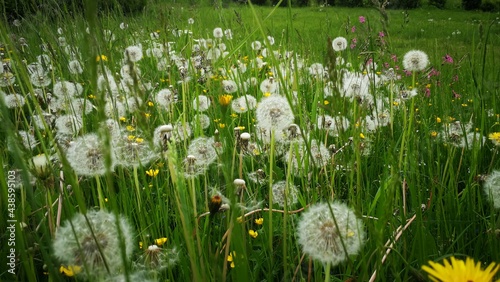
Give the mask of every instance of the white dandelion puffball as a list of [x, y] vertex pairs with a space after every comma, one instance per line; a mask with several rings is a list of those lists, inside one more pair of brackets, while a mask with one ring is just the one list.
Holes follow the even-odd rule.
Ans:
[[323, 263], [329, 263], [334, 266], [346, 260], [348, 256], [358, 253], [365, 241], [365, 235], [362, 222], [347, 205], [340, 203], [320, 203], [312, 206], [305, 212], [302, 215], [297, 227], [298, 231], [298, 241], [301, 246], [303, 251], [311, 257]]
[[292, 110], [286, 98], [278, 95], [272, 95], [272, 96], [262, 99], [258, 105], [256, 109], [256, 118], [258, 127], [265, 130], [279, 132], [280, 132], [294, 122], [294, 115]]
[[193, 109], [197, 111], [202, 112], [206, 111], [210, 107], [211, 103], [210, 99], [207, 96], [203, 95], [198, 95], [193, 101]]
[[237, 113], [243, 113], [248, 111], [249, 110], [253, 110], [257, 106], [257, 102], [256, 98], [251, 95], [245, 95], [233, 100], [231, 106], [232, 110]]
[[132, 227], [123, 216], [103, 211], [90, 211], [85, 215], [77, 213], [71, 220], [66, 220], [57, 231], [54, 240], [52, 244], [54, 256], [64, 265], [73, 265], [85, 268], [79, 275], [88, 275], [98, 279], [110, 275], [116, 275], [123, 271], [124, 265], [120, 250], [125, 247], [124, 253], [127, 258], [130, 258], [135, 246]]
[[[104, 175], [107, 171], [106, 159], [109, 155], [113, 163], [114, 159], [112, 150], [106, 150], [104, 143], [98, 136], [99, 135], [91, 133], [77, 138], [72, 142], [70, 144], [66, 153], [67, 159], [70, 165], [78, 175], [91, 176], [95, 176]], [[111, 171], [112, 167], [110, 167]]]
[[177, 95], [167, 88], [163, 89], [161, 89], [158, 93], [155, 98], [155, 100], [158, 104], [159, 105], [165, 109], [169, 109], [172, 104], [176, 102], [177, 102]]
[[496, 171], [493, 171], [487, 176], [483, 185], [484, 189], [485, 194], [486, 193], [487, 197], [489, 197], [493, 203], [494, 208], [499, 209], [500, 209], [500, 171], [494, 170]]
[[128, 60], [132, 62], [136, 62], [142, 59], [143, 55], [142, 48], [138, 46], [133, 45], [126, 48], [124, 52], [124, 57]]
[[342, 51], [346, 49], [348, 45], [346, 38], [342, 37], [336, 37], [336, 38], [332, 40], [332, 46], [335, 52], [336, 51]]
[[403, 66], [405, 70], [410, 71], [421, 71], [425, 69], [429, 63], [429, 60], [427, 54], [422, 51], [418, 50], [411, 50], [404, 55], [403, 62]]
[[214, 29], [213, 32], [213, 37], [216, 38], [222, 38], [224, 36], [224, 32], [223, 32], [222, 28], [218, 27]]

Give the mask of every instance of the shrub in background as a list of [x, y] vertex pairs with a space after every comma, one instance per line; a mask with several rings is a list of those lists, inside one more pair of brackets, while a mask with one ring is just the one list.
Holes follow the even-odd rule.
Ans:
[[480, 8], [482, 11], [489, 12], [496, 12], [500, 11], [500, 0], [495, 0], [491, 1], [487, 0], [486, 1], [482, 3]]
[[446, 0], [429, 0], [429, 4], [434, 6], [440, 9], [444, 9], [446, 4]]
[[338, 6], [353, 7], [362, 7], [363, 5], [363, 0], [337, 0], [336, 2]]
[[395, 1], [390, 1], [388, 8], [397, 9], [413, 9], [421, 6], [421, 0], [393, 0]]
[[481, 6], [481, 0], [462, 0], [462, 5], [463, 9], [468, 10], [475, 10], [480, 8]]

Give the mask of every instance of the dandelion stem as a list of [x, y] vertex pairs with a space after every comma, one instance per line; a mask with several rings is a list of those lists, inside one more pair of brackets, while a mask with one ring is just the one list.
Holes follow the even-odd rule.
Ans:
[[95, 177], [96, 181], [98, 196], [98, 198], [99, 206], [101, 210], [105, 210], [105, 204], [104, 197], [100, 180], [99, 176], [96, 175]]
[[136, 188], [137, 196], [138, 210], [141, 210], [141, 196], [139, 182], [138, 175], [137, 166], [134, 166], [133, 172], [135, 187]]
[[330, 281], [330, 276], [331, 264], [332, 263], [328, 262], [325, 267], [325, 282], [326, 282]]

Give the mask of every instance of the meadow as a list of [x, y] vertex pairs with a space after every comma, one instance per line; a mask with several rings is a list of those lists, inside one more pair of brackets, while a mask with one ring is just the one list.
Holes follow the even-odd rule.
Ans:
[[479, 268], [468, 272], [480, 281], [492, 281], [500, 261], [500, 104], [500, 14], [426, 8], [407, 11], [332, 7], [278, 8], [236, 4], [218, 8], [211, 5], [158, 4], [133, 17], [116, 12], [103, 15], [90, 6], [79, 12], [63, 10], [50, 16], [41, 13], [0, 25], [0, 103], [1, 213], [0, 281], [429, 281], [428, 266], [435, 262], [473, 259]]

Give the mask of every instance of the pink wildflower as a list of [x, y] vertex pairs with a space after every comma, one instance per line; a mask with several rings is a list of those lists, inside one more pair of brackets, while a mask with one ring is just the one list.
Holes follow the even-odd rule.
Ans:
[[359, 16], [359, 22], [361, 23], [365, 23], [366, 19], [364, 16]]
[[352, 26], [351, 29], [351, 31], [353, 34], [356, 30], [356, 26]]
[[380, 31], [378, 34], [380, 38], [386, 37], [385, 36], [385, 35], [383, 31]]
[[452, 57], [448, 54], [446, 54], [443, 58], [443, 63], [448, 63], [452, 64], [454, 61]]
[[396, 61], [398, 60], [397, 55], [393, 54], [392, 53], [391, 58], [394, 62], [398, 62]]

